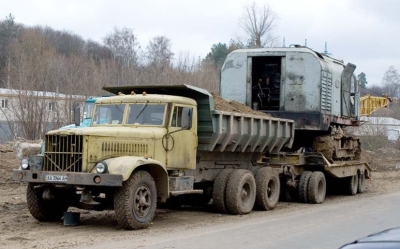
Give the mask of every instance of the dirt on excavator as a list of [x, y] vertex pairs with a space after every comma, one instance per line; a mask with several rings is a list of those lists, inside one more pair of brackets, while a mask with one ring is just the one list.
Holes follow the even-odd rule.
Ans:
[[215, 109], [217, 110], [231, 112], [235, 112], [249, 114], [253, 115], [270, 116], [270, 114], [264, 113], [263, 112], [255, 111], [249, 107], [244, 104], [240, 103], [236, 101], [230, 101], [225, 99], [214, 93], [211, 93], [214, 99]]

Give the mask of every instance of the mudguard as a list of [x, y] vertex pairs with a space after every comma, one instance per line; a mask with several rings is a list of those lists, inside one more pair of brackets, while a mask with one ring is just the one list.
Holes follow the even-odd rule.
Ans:
[[103, 160], [107, 163], [109, 174], [118, 174], [123, 176], [123, 181], [128, 180], [133, 171], [139, 168], [148, 171], [152, 176], [156, 184], [158, 195], [162, 202], [165, 201], [169, 194], [168, 179], [168, 174], [165, 166], [158, 161], [148, 158], [133, 156], [123, 156], [119, 157]]

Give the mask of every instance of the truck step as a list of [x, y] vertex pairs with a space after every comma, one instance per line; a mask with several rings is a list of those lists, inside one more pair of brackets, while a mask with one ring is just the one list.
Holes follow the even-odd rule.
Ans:
[[170, 195], [173, 196], [177, 196], [187, 194], [203, 194], [203, 190], [184, 190], [180, 191], [170, 191]]

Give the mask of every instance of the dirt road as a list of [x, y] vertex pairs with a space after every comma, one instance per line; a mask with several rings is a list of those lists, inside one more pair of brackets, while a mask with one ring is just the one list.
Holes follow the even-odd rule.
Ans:
[[[27, 208], [25, 195], [26, 185], [15, 183], [10, 180], [11, 170], [19, 163], [11, 153], [1, 153], [0, 158], [0, 230], [0, 248], [66, 248], [87, 247], [99, 245], [110, 245], [114, 242], [122, 243], [126, 241], [127, 245], [133, 245], [128, 248], [138, 248], [168, 240], [177, 235], [184, 236], [194, 230], [205, 233], [209, 233], [227, 226], [231, 227], [239, 225], [244, 221], [260, 221], [273, 217], [282, 217], [299, 209], [311, 209], [316, 205], [284, 202], [279, 203], [275, 210], [266, 212], [255, 211], [248, 215], [222, 215], [213, 212], [211, 208], [196, 209], [191, 207], [187, 207], [179, 210], [158, 209], [152, 225], [148, 229], [137, 231], [126, 231], [119, 229], [111, 211], [98, 212], [94, 211], [81, 211], [81, 219], [80, 226], [74, 227], [64, 227], [62, 222], [54, 223], [40, 223], [31, 217]], [[325, 202], [317, 208], [328, 208], [333, 205], [343, 204], [359, 200], [360, 204], [372, 197], [398, 192], [400, 188], [400, 173], [395, 169], [395, 164], [385, 163], [386, 169], [377, 164], [372, 166], [381, 171], [373, 172], [373, 181], [367, 181], [367, 190], [363, 194], [354, 196], [328, 196]], [[388, 159], [388, 155], [381, 155]]]

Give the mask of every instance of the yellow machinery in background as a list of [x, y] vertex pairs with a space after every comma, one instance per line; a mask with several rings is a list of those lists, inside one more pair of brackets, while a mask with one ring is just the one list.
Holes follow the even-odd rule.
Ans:
[[390, 101], [391, 103], [391, 98], [387, 96], [379, 97], [374, 96], [370, 96], [368, 93], [366, 96], [360, 98], [360, 102], [361, 116], [367, 116], [371, 115], [374, 111], [376, 111], [381, 108], [389, 106]]

